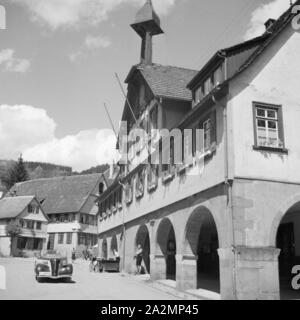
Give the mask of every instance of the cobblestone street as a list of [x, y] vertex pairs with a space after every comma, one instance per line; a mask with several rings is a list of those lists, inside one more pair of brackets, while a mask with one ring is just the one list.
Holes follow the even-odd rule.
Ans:
[[157, 300], [174, 300], [179, 299], [172, 295], [152, 287], [140, 281], [136, 281], [133, 277], [129, 277], [121, 274], [113, 273], [98, 274], [89, 272], [88, 262], [84, 261], [77, 261], [74, 265], [74, 274], [73, 279], [74, 283], [66, 283], [51, 281], [44, 283], [37, 283], [34, 276], [34, 259], [0, 259], [0, 265], [6, 268], [6, 290], [0, 290], [0, 300], [10, 299], [23, 300], [21, 299], [38, 300], [61, 300], [68, 299], [75, 300], [79, 299], [86, 300]]

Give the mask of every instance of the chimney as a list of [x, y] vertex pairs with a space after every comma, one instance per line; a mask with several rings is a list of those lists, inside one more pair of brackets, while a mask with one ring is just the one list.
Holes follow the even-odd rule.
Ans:
[[266, 30], [269, 30], [273, 25], [276, 21], [275, 19], [270, 19], [272, 18], [268, 19], [265, 23]]

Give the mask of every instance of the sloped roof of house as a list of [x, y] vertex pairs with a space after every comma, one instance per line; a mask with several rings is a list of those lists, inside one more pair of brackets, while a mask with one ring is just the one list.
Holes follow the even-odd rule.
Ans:
[[194, 85], [198, 83], [199, 79], [205, 75], [208, 69], [215, 66], [218, 62], [220, 59], [224, 59], [226, 57], [232, 57], [236, 56], [240, 53], [250, 49], [253, 48], [258, 48], [269, 36], [269, 34], [264, 34], [264, 35], [254, 38], [238, 44], [225, 48], [218, 50], [212, 57], [201, 69], [196, 75], [187, 85], [188, 89], [192, 89]]
[[19, 197], [11, 197], [3, 198], [0, 202], [0, 219], [16, 218], [31, 202], [35, 197], [33, 196], [21, 196]]
[[300, 5], [300, 0], [297, 0], [293, 5], [288, 8], [273, 24], [264, 34], [263, 36], [269, 35], [266, 39], [254, 52], [237, 71], [232, 77], [230, 80], [234, 78], [253, 64], [261, 55], [273, 42], [282, 31], [290, 24], [292, 20], [297, 14], [298, 13], [293, 13], [293, 7]]
[[40, 179], [19, 183], [12, 187], [10, 191], [12, 195], [15, 191], [17, 196], [35, 195], [40, 202], [45, 213], [47, 214], [64, 213], [79, 212], [98, 182], [101, 178], [103, 174], [91, 174], [89, 175], [81, 175], [75, 176], [59, 177], [48, 179]]
[[292, 8], [296, 5], [300, 5], [300, 0], [297, 0], [294, 4], [287, 9], [273, 24], [273, 25], [266, 30], [261, 36], [248, 40], [230, 47], [219, 50], [214, 55], [207, 63], [188, 84], [188, 88], [192, 88], [208, 67], [216, 62], [216, 60], [221, 58], [225, 56], [230, 56], [235, 55], [242, 51], [246, 50], [250, 48], [255, 48], [255, 50], [237, 69], [229, 79], [225, 82], [229, 81], [245, 70], [253, 64], [256, 60], [273, 41], [285, 28], [289, 24], [296, 13], [292, 13]]
[[152, 91], [155, 96], [159, 97], [172, 99], [177, 100], [192, 101], [192, 95], [191, 91], [187, 89], [187, 85], [198, 72], [195, 70], [187, 69], [179, 67], [169, 66], [165, 66], [157, 64], [153, 64], [151, 65], [137, 65], [132, 68], [125, 82], [128, 83], [133, 74], [137, 71], [140, 72]]

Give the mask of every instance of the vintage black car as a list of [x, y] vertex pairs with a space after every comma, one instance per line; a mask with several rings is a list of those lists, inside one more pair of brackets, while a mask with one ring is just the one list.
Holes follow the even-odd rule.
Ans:
[[67, 281], [71, 281], [73, 273], [73, 265], [68, 262], [67, 258], [60, 255], [54, 252], [48, 252], [42, 255], [36, 260], [35, 265], [35, 271], [36, 281], [40, 282], [46, 279], [61, 279]]

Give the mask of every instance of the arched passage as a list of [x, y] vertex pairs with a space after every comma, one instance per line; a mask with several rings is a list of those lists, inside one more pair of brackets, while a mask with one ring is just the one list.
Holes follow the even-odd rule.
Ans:
[[106, 260], [107, 260], [108, 256], [107, 240], [105, 238], [102, 243], [102, 258]]
[[299, 292], [292, 288], [292, 270], [294, 266], [300, 264], [300, 201], [293, 205], [287, 210], [280, 223], [277, 229], [276, 240], [276, 247], [281, 250], [278, 259], [280, 286], [280, 291], [281, 299], [290, 299], [299, 298]]
[[184, 249], [185, 253], [194, 255], [197, 259], [196, 268], [196, 275], [195, 283], [196, 287], [220, 293], [219, 256], [218, 257], [219, 237], [215, 221], [210, 211], [204, 207], [200, 207], [195, 210], [188, 219], [185, 232]]
[[113, 235], [112, 240], [111, 238], [110, 251], [110, 257], [115, 257], [115, 251], [118, 252], [119, 252], [118, 247], [118, 241], [116, 235]]
[[174, 229], [172, 224], [169, 219], [164, 219], [160, 224], [157, 231], [157, 245], [159, 250], [163, 255], [165, 259], [165, 275], [166, 279], [176, 280], [176, 238]]
[[145, 269], [144, 271], [149, 274], [150, 272], [150, 240], [149, 233], [148, 229], [146, 225], [144, 225], [140, 227], [137, 233], [135, 241], [135, 250], [137, 249], [138, 245], [140, 245], [143, 251], [143, 266]]

